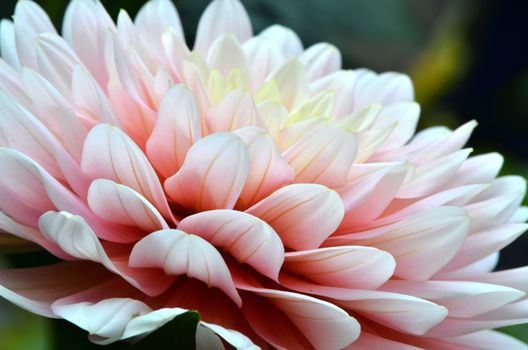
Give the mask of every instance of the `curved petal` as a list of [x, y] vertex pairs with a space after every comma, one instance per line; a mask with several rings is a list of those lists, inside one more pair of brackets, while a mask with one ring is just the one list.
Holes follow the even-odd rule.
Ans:
[[242, 48], [247, 59], [247, 61], [252, 63], [250, 72], [252, 85], [255, 90], [262, 85], [269, 74], [270, 74], [282, 64], [285, 62], [286, 58], [277, 44], [273, 40], [259, 36], [250, 39], [243, 44]]
[[241, 306], [241, 300], [235, 288], [228, 268], [219, 252], [209, 243], [201, 237], [178, 230], [171, 229], [157, 231], [140, 240], [134, 247], [130, 255], [129, 263], [130, 267], [153, 267], [162, 269], [168, 275], [180, 275], [185, 274], [189, 277], [202, 281], [210, 287], [217, 287], [226, 293], [237, 305]]
[[80, 216], [72, 215], [66, 212], [48, 212], [43, 215], [39, 221], [39, 227], [44, 236], [53, 242], [57, 243], [63, 250], [72, 256], [82, 260], [89, 260], [103, 264], [108, 270], [120, 276], [132, 285], [148, 295], [153, 296], [159, 295], [166, 290], [173, 281], [173, 278], [165, 275], [159, 271], [151, 269], [135, 269], [131, 268], [126, 264], [129, 251], [128, 247], [117, 246], [106, 243], [105, 248], [92, 230]]
[[159, 107], [157, 120], [153, 130], [147, 142], [146, 151], [149, 159], [156, 168], [163, 176], [168, 177], [176, 173], [182, 165], [189, 149], [201, 136], [199, 111], [195, 98], [191, 91], [182, 84], [180, 84], [171, 88], [164, 97]]
[[519, 290], [499, 285], [481, 283], [464, 281], [417, 281], [391, 280], [381, 287], [381, 290], [410, 295], [429, 300], [448, 308], [450, 318], [451, 317], [470, 318], [493, 310], [522, 297], [525, 294]]
[[84, 145], [81, 163], [81, 167], [85, 173], [93, 178], [105, 178], [127, 186], [133, 189], [142, 195], [154, 205], [165, 218], [171, 218], [172, 216], [157, 176], [154, 170], [143, 153], [139, 148], [124, 132], [117, 128], [106, 124], [100, 124], [91, 129], [86, 138]]
[[181, 221], [178, 226], [180, 230], [200, 236], [215, 246], [222, 248], [235, 257], [239, 263], [246, 263], [265, 276], [276, 280], [284, 259], [284, 250], [281, 240], [272, 228], [265, 222], [251, 215], [242, 212], [229, 210], [212, 210], [188, 216]]
[[424, 350], [424, 349], [415, 347], [410, 345], [387, 339], [380, 336], [374, 335], [364, 331], [362, 331], [360, 337], [353, 343], [349, 346], [342, 350]]
[[[312, 347], [316, 349], [341, 349], [356, 340], [360, 333], [360, 324], [343, 310], [331, 303], [301, 294], [291, 292], [268, 289], [259, 287], [246, 280], [241, 276], [236, 276], [235, 281], [237, 288], [249, 292], [243, 294], [244, 303], [242, 309], [246, 318], [256, 333], [274, 346], [287, 349]], [[266, 314], [260, 311], [267, 309]]]
[[292, 111], [303, 102], [308, 96], [308, 85], [305, 68], [298, 60], [294, 59], [285, 63], [269, 76], [268, 80], [272, 80], [276, 82], [281, 102], [288, 110]]
[[99, 217], [111, 222], [128, 226], [136, 226], [147, 232], [168, 228], [167, 224], [155, 207], [142, 196], [132, 189], [126, 186], [118, 184], [112, 181], [103, 179], [94, 180], [89, 188], [87, 200], [90, 209]]
[[320, 296], [343, 308], [356, 312], [381, 324], [409, 334], [422, 335], [434, 326], [438, 324], [447, 316], [447, 308], [429, 301], [408, 295], [372, 290], [358, 290], [324, 286], [318, 285], [288, 274], [281, 275], [282, 285], [299, 292]]
[[398, 223], [363, 232], [357, 232], [330, 237], [325, 243], [325, 246], [356, 245], [373, 246], [387, 251], [393, 255], [397, 263], [395, 275], [405, 279], [414, 280], [427, 280], [447, 264], [456, 253], [464, 241], [469, 231], [471, 222], [463, 209], [456, 207], [439, 207], [428, 210]]
[[0, 296], [29, 311], [43, 316], [56, 318], [58, 316], [51, 310], [51, 304], [58, 299], [83, 290], [94, 284], [99, 283], [111, 277], [104, 269], [93, 264], [82, 262], [68, 262], [54, 265], [19, 269], [4, 269], [0, 270]]
[[249, 172], [248, 178], [237, 203], [237, 208], [246, 208], [261, 200], [276, 190], [293, 182], [294, 174], [291, 168], [280, 154], [277, 146], [273, 138], [260, 128], [251, 127], [239, 129], [233, 132], [240, 137], [248, 149], [250, 161]]
[[332, 234], [339, 225], [344, 215], [343, 203], [336, 192], [321, 185], [313, 184], [295, 184], [283, 187], [245, 211], [260, 218], [269, 224], [280, 236], [285, 246], [297, 250], [302, 250], [318, 248], [325, 239]]
[[296, 252], [288, 252], [285, 256], [284, 267], [286, 270], [306, 277], [313, 281], [322, 285], [354, 289], [376, 289], [388, 280], [393, 274], [396, 264], [393, 257], [388, 253], [371, 247], [351, 246], [340, 247], [324, 248], [312, 250]]
[[225, 33], [231, 33], [242, 43], [247, 40], [252, 36], [252, 32], [251, 23], [247, 13], [239, 0], [215, 0], [210, 3], [201, 16], [198, 26], [194, 48], [197, 51], [203, 54], [207, 53], [212, 43], [221, 35]]
[[209, 49], [207, 56], [207, 61], [210, 68], [219, 71], [223, 76], [227, 77], [233, 70], [238, 69], [245, 81], [247, 81], [249, 72], [249, 62], [243, 52], [239, 42], [235, 36], [231, 34], [223, 34], [214, 41]]
[[181, 169], [174, 175], [165, 181], [165, 189], [170, 197], [186, 208], [201, 211], [215, 209], [229, 209], [233, 208], [245, 184], [248, 175], [249, 163], [249, 155], [246, 147], [239, 137], [231, 133], [215, 133], [199, 140], [189, 149]]

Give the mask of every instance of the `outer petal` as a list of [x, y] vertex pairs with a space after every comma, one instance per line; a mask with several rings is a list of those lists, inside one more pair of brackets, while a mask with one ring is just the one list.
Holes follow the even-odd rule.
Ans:
[[84, 289], [96, 283], [100, 282], [109, 278], [109, 274], [103, 269], [94, 264], [75, 262], [70, 262], [47, 266], [19, 269], [3, 269], [0, 273], [0, 295], [21, 307], [34, 313], [48, 317], [57, 317], [51, 309], [51, 304], [58, 299]]
[[81, 217], [72, 215], [66, 212], [48, 212], [43, 215], [39, 221], [39, 228], [48, 239], [56, 243], [66, 252], [72, 256], [84, 260], [89, 260], [103, 264], [107, 269], [114, 273], [119, 275], [133, 286], [150, 296], [157, 296], [166, 290], [173, 281], [173, 278], [165, 275], [159, 271], [151, 269], [136, 269], [130, 268], [127, 264], [127, 260], [130, 250], [120, 245], [113, 245], [106, 243], [106, 249], [91, 229]]
[[129, 263], [133, 267], [154, 267], [162, 269], [168, 274], [173, 275], [179, 275], [186, 274], [188, 277], [195, 278], [204, 282], [210, 287], [217, 287], [226, 293], [234, 302], [240, 306], [241, 300], [233, 284], [230, 273], [222, 257], [216, 249], [212, 245], [202, 238], [196, 235], [188, 234], [179, 230], [162, 230], [153, 233], [139, 241], [134, 247], [131, 253]]
[[337, 193], [321, 185], [311, 184], [295, 184], [281, 188], [247, 210], [247, 212], [262, 219], [273, 227], [281, 238], [285, 246], [297, 250], [301, 250], [318, 248], [323, 241], [339, 226], [344, 214], [343, 204]]
[[357, 290], [333, 287], [321, 286], [293, 276], [284, 274], [281, 278], [282, 285], [299, 292], [306, 293], [323, 297], [335, 304], [348, 310], [356, 312], [377, 322], [384, 325], [410, 334], [421, 335], [444, 319], [447, 315], [447, 308], [433, 303], [426, 300], [403, 294], [375, 291]]
[[380, 336], [373, 335], [367, 332], [362, 331], [360, 337], [353, 343], [349, 346], [343, 350], [423, 350], [422, 348], [418, 348], [410, 345], [387, 339]]
[[[244, 294], [244, 305], [242, 309], [248, 321], [259, 335], [275, 347], [288, 349], [312, 347], [316, 349], [341, 349], [354, 341], [360, 335], [360, 326], [358, 322], [341, 309], [330, 303], [308, 296], [296, 293], [268, 289], [252, 286], [241, 281], [237, 281], [237, 288], [251, 292]], [[260, 312], [264, 306], [268, 309], [266, 313]]]
[[249, 174], [246, 183], [237, 203], [237, 208], [246, 208], [260, 200], [280, 188], [293, 182], [294, 172], [280, 154], [274, 139], [262, 129], [254, 127], [249, 127], [236, 130], [234, 133], [240, 137], [248, 149], [250, 160]]
[[512, 288], [499, 285], [462, 281], [415, 281], [391, 280], [381, 287], [381, 290], [411, 295], [429, 300], [448, 308], [450, 317], [470, 318], [493, 310], [522, 297], [524, 293], [518, 290]]
[[176, 173], [180, 168], [190, 147], [201, 137], [199, 110], [194, 96], [191, 91], [182, 84], [175, 86], [169, 90], [162, 101], [159, 109], [156, 123], [153, 131], [147, 142], [147, 154], [150, 160], [156, 168], [163, 176], [168, 177]]
[[470, 227], [470, 220], [463, 209], [456, 207], [438, 207], [420, 214], [401, 222], [365, 232], [348, 234], [331, 237], [325, 242], [325, 246], [333, 246], [351, 244], [358, 244], [376, 247], [387, 251], [395, 257], [397, 264], [395, 274], [402, 278], [412, 280], [424, 280], [428, 279], [437, 272], [454, 256], [466, 237]]
[[281, 240], [272, 228], [265, 222], [253, 216], [242, 212], [227, 210], [214, 210], [195, 214], [184, 218], [178, 226], [180, 230], [200, 236], [215, 246], [222, 248], [235, 257], [239, 263], [246, 263], [264, 275], [276, 280], [284, 258], [284, 250]]
[[393, 274], [396, 264], [393, 257], [389, 254], [376, 248], [356, 246], [347, 246], [343, 247], [323, 248], [312, 250], [286, 253], [285, 257], [284, 268], [288, 271], [296, 273], [306, 277], [313, 281], [322, 285], [354, 289], [376, 289], [388, 280]]
[[214, 209], [233, 208], [245, 184], [248, 175], [249, 163], [249, 157], [247, 149], [240, 138], [231, 133], [215, 133], [199, 140], [189, 149], [182, 167], [177, 173], [165, 181], [165, 188], [169, 196], [186, 208], [193, 209], [199, 211]]
[[447, 341], [461, 346], [466, 346], [469, 348], [481, 350], [509, 349], [514, 350], [524, 350], [528, 349], [528, 345], [513, 337], [500, 332], [487, 330], [477, 332], [448, 339]]
[[208, 50], [216, 38], [225, 33], [231, 33], [241, 42], [248, 40], [252, 35], [252, 30], [250, 21], [247, 13], [241, 3], [237, 0], [216, 0], [210, 3], [202, 15], [199, 22], [196, 37], [194, 49], [203, 54], [207, 53]]
[[142, 195], [158, 208], [164, 217], [171, 218], [171, 214], [162, 189], [156, 174], [152, 167], [145, 156], [134, 142], [121, 130], [105, 124], [100, 124], [90, 130], [84, 145], [81, 166], [84, 172], [93, 178], [105, 178], [130, 187]]

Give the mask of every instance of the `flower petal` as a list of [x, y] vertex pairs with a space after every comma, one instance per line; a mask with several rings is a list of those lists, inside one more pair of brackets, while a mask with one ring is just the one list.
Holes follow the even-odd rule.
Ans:
[[257, 36], [267, 39], [271, 40], [277, 44], [283, 53], [285, 58], [289, 59], [298, 57], [303, 51], [303, 47], [302, 43], [300, 39], [295, 32], [291, 29], [281, 25], [276, 24], [268, 27]]
[[250, 159], [249, 174], [246, 183], [237, 203], [237, 208], [244, 209], [259, 201], [278, 189], [293, 182], [294, 174], [292, 169], [280, 154], [277, 146], [273, 138], [260, 128], [252, 127], [237, 129], [234, 133], [240, 137], [248, 149]]
[[222, 248], [236, 258], [239, 263], [246, 263], [265, 276], [276, 280], [284, 258], [284, 250], [280, 238], [267, 223], [251, 215], [242, 212], [229, 210], [212, 210], [188, 216], [182, 220], [178, 226], [180, 230], [200, 236], [215, 246]]
[[229, 209], [233, 208], [245, 184], [248, 175], [249, 163], [249, 157], [247, 149], [239, 137], [231, 133], [215, 133], [199, 140], [189, 149], [182, 167], [177, 173], [165, 181], [165, 188], [169, 196], [186, 208], [201, 211], [215, 209]]
[[343, 204], [337, 193], [321, 185], [313, 184], [294, 184], [283, 187], [250, 208], [246, 212], [260, 218], [272, 226], [281, 238], [285, 246], [297, 250], [302, 250], [318, 248], [323, 241], [339, 226], [344, 214]]
[[284, 268], [289, 271], [296, 273], [308, 278], [313, 281], [322, 285], [354, 289], [376, 289], [388, 280], [393, 274], [396, 264], [393, 257], [386, 252], [371, 247], [351, 246], [340, 247], [324, 248], [312, 250], [296, 252], [289, 252], [285, 254]]
[[284, 64], [269, 76], [268, 80], [272, 80], [276, 82], [279, 91], [279, 95], [282, 103], [288, 110], [292, 111], [303, 102], [308, 96], [308, 86], [305, 68], [298, 60], [293, 59]]
[[172, 216], [159, 181], [155, 172], [145, 156], [139, 148], [124, 132], [117, 128], [106, 124], [99, 124], [90, 130], [86, 138], [82, 155], [81, 166], [84, 172], [93, 178], [105, 178], [127, 186], [133, 189], [142, 195], [154, 205], [165, 218], [171, 218]]
[[129, 250], [126, 246], [118, 245], [112, 245], [107, 242], [105, 248], [93, 231], [82, 217], [65, 212], [50, 212], [43, 214], [39, 221], [39, 227], [42, 233], [51, 241], [56, 243], [66, 252], [72, 256], [82, 260], [87, 260], [103, 264], [108, 270], [120, 276], [132, 285], [146, 294], [150, 296], [156, 296], [165, 291], [174, 280], [172, 277], [164, 275], [161, 271], [150, 269], [133, 269], [127, 265], [127, 259], [129, 254]]
[[248, 126], [265, 126], [259, 115], [254, 101], [252, 95], [248, 92], [237, 89], [230, 92], [221, 100], [219, 104], [209, 110], [206, 114], [206, 118], [207, 128], [210, 133], [225, 131], [231, 131]]
[[219, 252], [209, 243], [201, 237], [178, 230], [168, 229], [154, 232], [139, 241], [134, 247], [130, 255], [129, 265], [133, 267], [153, 267], [162, 269], [167, 275], [180, 275], [185, 274], [191, 278], [195, 278], [205, 283], [210, 287], [217, 287], [226, 293], [239, 307], [242, 301], [235, 288], [228, 268]]
[[281, 283], [285, 286], [298, 292], [311, 294], [322, 297], [343, 308], [356, 312], [381, 324], [409, 334], [421, 335], [440, 322], [447, 316], [447, 308], [423, 299], [407, 295], [373, 290], [356, 290], [345, 288], [331, 287], [318, 285], [288, 274], [281, 275]]
[[196, 101], [191, 91], [182, 84], [179, 84], [171, 88], [167, 93], [162, 101], [159, 109], [156, 123], [153, 131], [147, 142], [147, 154], [149, 159], [156, 168], [163, 176], [167, 177], [171, 176], [177, 172], [183, 164], [186, 155], [191, 146], [201, 137], [200, 122], [200, 116]]
[[156, 208], [141, 195], [129, 187], [104, 179], [99, 179], [92, 182], [90, 186], [87, 199], [90, 209], [98, 216], [110, 222], [130, 226], [136, 226], [147, 232], [168, 228], [167, 224]]
[[341, 128], [333, 126], [327, 126], [311, 135], [298, 142], [284, 152], [284, 157], [291, 167], [295, 170], [296, 182], [309, 183], [318, 183], [331, 188], [337, 188], [345, 185], [348, 173], [356, 155], [356, 139], [353, 134]]
[[357, 232], [330, 237], [325, 241], [325, 246], [358, 245], [373, 246], [387, 251], [393, 255], [397, 262], [395, 275], [402, 278], [412, 280], [425, 280], [431, 277], [450, 261], [462, 244], [468, 234], [471, 222], [463, 209], [456, 207], [437, 207], [429, 210], [397, 223], [364, 232]]
[[333, 45], [326, 43], [317, 43], [306, 49], [298, 59], [307, 67], [307, 76], [309, 81], [313, 81], [341, 69], [341, 55], [338, 49]]

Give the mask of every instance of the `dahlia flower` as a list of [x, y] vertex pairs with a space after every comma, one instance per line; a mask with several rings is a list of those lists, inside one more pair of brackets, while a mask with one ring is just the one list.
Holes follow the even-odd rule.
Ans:
[[36, 2], [19, 0], [13, 21], [2, 20], [0, 40], [0, 241], [2, 245], [36, 244], [63, 261], [49, 266], [0, 270], [0, 295], [26, 309], [43, 316], [66, 319], [89, 332], [91, 341], [102, 344], [144, 336], [190, 309], [201, 314], [195, 338], [199, 348], [273, 349], [527, 349], [521, 342], [490, 329], [528, 321], [528, 275], [526, 267], [492, 273], [500, 251], [527, 229], [528, 209], [519, 206], [526, 192], [526, 180], [517, 176], [497, 177], [504, 159], [497, 153], [469, 157], [471, 149], [463, 148], [476, 124], [473, 120], [453, 131], [439, 126], [415, 133], [420, 111], [408, 76], [392, 72], [379, 74], [365, 69], [342, 70], [339, 50], [324, 42], [304, 49], [296, 33], [276, 24], [254, 36], [248, 15], [238, 0], [214, 0], [201, 17], [192, 51], [185, 42], [177, 11], [169, 0], [150, 0], [133, 20], [122, 10], [115, 24], [98, 0], [74, 0], [68, 5], [61, 37]]

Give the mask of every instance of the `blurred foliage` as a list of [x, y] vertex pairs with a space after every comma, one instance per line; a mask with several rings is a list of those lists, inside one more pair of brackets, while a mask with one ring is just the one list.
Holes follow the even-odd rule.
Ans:
[[[422, 108], [421, 128], [439, 124], [454, 127], [473, 118], [479, 119], [479, 126], [469, 144], [479, 153], [497, 150], [507, 156], [503, 174], [519, 174], [528, 178], [528, 147], [525, 133], [528, 129], [528, 58], [526, 40], [525, 16], [527, 3], [522, 1], [503, 2], [499, 0], [480, 2], [473, 0], [375, 0], [243, 0], [247, 8], [257, 33], [270, 24], [279, 23], [290, 27], [298, 33], [306, 46], [321, 41], [329, 41], [342, 51], [344, 67], [367, 67], [377, 71], [396, 70], [410, 73], [416, 88], [416, 97]], [[65, 321], [52, 321], [28, 313], [5, 303], [0, 303], [0, 350], [94, 349], [99, 347], [87, 342], [87, 333]], [[188, 42], [192, 44], [199, 17], [209, 0], [174, 0], [179, 11]], [[161, 348], [156, 342], [186, 327], [196, 327], [196, 313], [175, 320], [136, 345], [145, 349]], [[528, 264], [528, 240], [523, 238], [504, 250], [499, 268], [507, 268]], [[9, 254], [9, 262], [14, 266], [29, 266], [52, 262], [53, 258], [46, 253], [27, 251], [22, 254]], [[144, 0], [101, 0], [114, 19], [122, 7], [133, 16], [142, 4]], [[64, 10], [70, 0], [38, 0], [59, 28]], [[513, 326], [501, 330], [528, 343], [528, 326]], [[0, 18], [9, 18], [13, 12], [16, 0], [0, 0]], [[171, 348], [183, 349], [193, 344], [178, 343]], [[104, 349], [122, 349], [123, 345], [117, 344]]]

